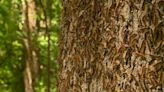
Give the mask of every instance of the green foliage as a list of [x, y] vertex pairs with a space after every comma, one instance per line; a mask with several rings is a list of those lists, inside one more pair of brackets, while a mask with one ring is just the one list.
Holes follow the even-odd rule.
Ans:
[[[23, 73], [25, 66], [24, 53], [24, 49], [22, 45], [22, 38], [25, 34], [23, 33], [22, 22], [22, 1], [20, 0], [0, 0], [0, 92], [23, 92], [24, 90], [24, 85], [23, 81], [24, 81], [23, 77]], [[38, 21], [43, 21], [45, 16], [46, 16], [50, 19], [51, 23], [51, 25], [49, 25], [49, 29], [48, 29], [51, 35], [51, 64], [50, 68], [52, 73], [51, 78], [51, 92], [55, 92], [56, 88], [56, 78], [58, 66], [57, 63], [57, 51], [58, 53], [57, 45], [59, 28], [60, 14], [61, 7], [60, 0], [51, 0], [52, 7], [50, 10], [46, 10], [48, 15], [44, 15], [43, 7], [41, 7], [41, 3], [39, 3], [42, 0], [36, 0], [38, 3], [37, 2], [37, 17]], [[35, 87], [37, 92], [45, 92], [46, 87], [47, 83], [47, 72], [46, 68], [47, 64], [47, 42], [48, 40], [45, 33], [45, 29], [38, 29], [38, 38], [33, 40], [33, 41], [37, 46], [39, 50], [40, 55], [39, 56], [39, 61], [40, 67], [39, 78], [36, 87]], [[45, 8], [49, 6], [46, 6], [46, 2], [42, 2]], [[47, 0], [43, 0], [44, 1], [46, 1]]]

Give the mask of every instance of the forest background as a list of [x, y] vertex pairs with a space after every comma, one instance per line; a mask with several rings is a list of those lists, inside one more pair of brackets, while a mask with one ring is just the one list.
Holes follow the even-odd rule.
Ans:
[[[56, 87], [57, 81], [56, 83], [58, 67], [57, 62], [57, 55], [58, 47], [57, 49], [58, 41], [59, 24], [60, 18], [60, 13], [61, 7], [60, 0], [0, 0], [0, 92], [24, 92], [24, 90], [30, 86], [32, 86], [34, 91], [37, 92], [56, 92]], [[30, 85], [26, 84], [25, 85], [26, 77], [27, 76], [28, 76], [28, 72], [32, 75], [31, 80], [36, 83], [34, 83]], [[32, 60], [31, 61], [30, 66], [27, 65], [28, 59], [30, 62], [30, 57], [34, 59], [36, 58], [37, 63]], [[28, 53], [28, 50], [27, 46], [31, 46], [29, 48], [35, 48], [33, 52], [32, 49], [30, 49]], [[35, 50], [35, 54], [31, 54], [34, 56], [29, 56], [28, 57], [29, 52], [34, 53]], [[25, 70], [29, 68], [30, 68], [30, 72]], [[37, 67], [30, 67], [36, 64]], [[34, 73], [34, 70], [38, 70], [36, 71]], [[32, 22], [34, 23], [36, 24], [32, 24]], [[32, 79], [32, 77], [34, 78], [36, 79]]]

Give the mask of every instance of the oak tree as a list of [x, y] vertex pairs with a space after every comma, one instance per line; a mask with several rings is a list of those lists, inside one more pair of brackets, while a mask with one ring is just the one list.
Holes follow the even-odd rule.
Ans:
[[62, 18], [59, 45], [60, 52], [59, 53], [58, 61], [60, 65], [60, 71], [58, 85], [58, 92], [160, 92], [164, 91], [164, 5], [164, 0], [62, 0], [62, 4], [63, 8], [62, 13]]

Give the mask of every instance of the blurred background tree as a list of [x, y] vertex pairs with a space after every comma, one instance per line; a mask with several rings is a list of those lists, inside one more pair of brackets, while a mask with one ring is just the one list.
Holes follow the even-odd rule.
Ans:
[[[22, 44], [25, 38], [27, 38], [28, 33], [24, 30], [29, 30], [24, 28], [25, 24], [24, 22], [26, 19], [23, 8], [27, 0], [0, 0], [0, 92], [24, 92], [25, 90], [24, 79], [26, 75], [24, 75], [25, 69], [28, 67], [25, 65], [26, 59], [26, 51], [27, 53], [25, 46]], [[34, 89], [34, 92], [56, 92], [56, 83], [58, 67], [57, 62], [57, 52], [58, 50], [57, 45], [59, 28], [60, 14], [61, 7], [60, 0], [33, 0], [35, 4], [35, 14], [31, 16], [35, 18], [36, 20], [35, 27], [31, 33], [31, 42], [34, 46], [35, 44], [35, 49], [37, 49], [38, 61], [38, 70], [37, 77], [35, 77], [35, 85], [32, 85]], [[35, 69], [31, 70], [35, 72]], [[30, 23], [26, 25], [31, 25]], [[30, 13], [29, 16], [30, 18]]]

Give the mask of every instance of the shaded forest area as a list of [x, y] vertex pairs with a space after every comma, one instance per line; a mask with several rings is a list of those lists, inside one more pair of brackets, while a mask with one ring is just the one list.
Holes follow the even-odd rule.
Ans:
[[0, 92], [56, 92], [56, 82], [58, 66], [57, 63], [57, 53], [58, 49], [57, 46], [59, 27], [60, 13], [61, 7], [60, 0], [0, 0]]

